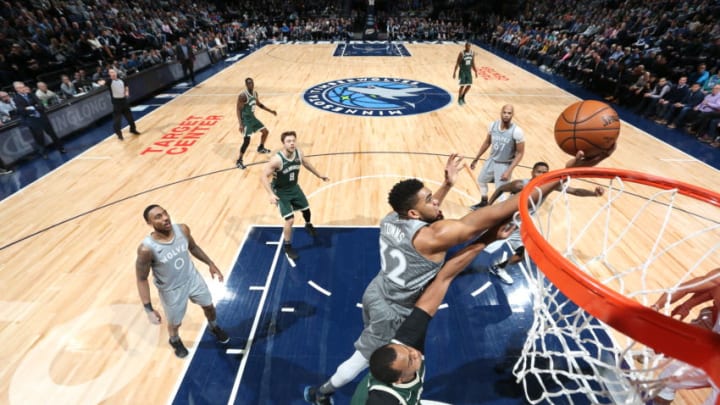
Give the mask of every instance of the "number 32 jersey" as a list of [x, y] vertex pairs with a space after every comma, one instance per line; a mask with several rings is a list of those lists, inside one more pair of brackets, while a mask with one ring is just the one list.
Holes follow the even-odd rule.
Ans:
[[381, 263], [381, 288], [384, 296], [388, 299], [406, 307], [413, 307], [423, 289], [437, 274], [445, 261], [434, 262], [421, 255], [415, 248], [413, 244], [413, 238], [418, 231], [429, 224], [415, 219], [401, 219], [396, 212], [392, 212], [381, 221], [379, 238]]

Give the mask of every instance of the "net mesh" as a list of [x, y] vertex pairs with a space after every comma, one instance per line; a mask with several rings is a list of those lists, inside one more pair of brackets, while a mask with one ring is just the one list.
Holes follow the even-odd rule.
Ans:
[[[644, 306], [652, 306], [663, 293], [677, 291], [682, 283], [720, 266], [719, 250], [720, 208], [680, 193], [675, 189], [666, 189], [631, 182], [618, 177], [604, 178], [566, 178], [558, 191], [551, 194], [538, 205], [529, 202], [532, 225], [553, 248], [589, 277]], [[673, 380], [677, 380], [694, 368], [686, 365], [668, 373], [668, 365], [679, 363], [603, 323], [566, 298], [535, 264], [527, 254], [523, 272], [533, 293], [534, 320], [519, 359], [514, 367], [513, 373], [523, 385], [529, 403], [558, 403], [637, 404], [654, 397]], [[581, 198], [572, 195], [578, 188], [593, 189], [599, 185], [605, 191], [602, 197]], [[704, 372], [695, 386], [712, 384]], [[673, 307], [666, 301], [659, 311], [668, 316]], [[687, 319], [702, 318], [696, 309]], [[579, 303], [587, 308], [593, 302]], [[523, 232], [525, 244], [529, 242]]]

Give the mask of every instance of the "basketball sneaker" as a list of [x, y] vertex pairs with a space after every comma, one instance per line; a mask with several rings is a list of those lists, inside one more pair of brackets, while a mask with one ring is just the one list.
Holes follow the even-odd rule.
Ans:
[[230, 339], [226, 332], [218, 326], [214, 326], [216, 327], [210, 329], [210, 333], [214, 336], [219, 343], [224, 344], [229, 343]]
[[175, 355], [179, 358], [183, 358], [187, 356], [189, 353], [187, 349], [180, 338], [179, 338], [174, 342], [171, 340], [169, 340], [169, 344], [173, 347]]
[[313, 223], [306, 223], [305, 226], [305, 228], [307, 232], [310, 236], [314, 238], [317, 236], [317, 232], [315, 228], [312, 224]]
[[480, 208], [484, 207], [488, 205], [488, 201], [486, 198], [482, 198], [480, 202], [469, 207], [472, 212]]
[[271, 152], [272, 151], [268, 149], [263, 146], [259, 146], [257, 149], [257, 152], [260, 153], [266, 154]]
[[286, 244], [285, 246], [284, 244], [284, 249], [285, 253], [289, 259], [296, 260], [299, 258], [299, 254], [293, 249], [291, 245]]
[[304, 399], [307, 403], [317, 405], [333, 405], [334, 401], [330, 395], [323, 395], [318, 392], [317, 387], [309, 386], [304, 387]]
[[489, 268], [489, 272], [494, 275], [498, 277], [501, 281], [508, 285], [512, 285], [514, 281], [505, 268], [498, 265], [491, 265]]
[[243, 170], [246, 169], [246, 165], [244, 165], [243, 160], [241, 158], [236, 161], [236, 167]]

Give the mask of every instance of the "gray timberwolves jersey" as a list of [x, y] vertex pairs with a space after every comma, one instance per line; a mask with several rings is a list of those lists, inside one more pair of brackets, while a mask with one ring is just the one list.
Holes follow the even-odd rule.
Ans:
[[443, 264], [444, 260], [437, 263], [429, 260], [422, 256], [413, 246], [412, 241], [417, 231], [428, 225], [425, 221], [410, 219], [400, 219], [398, 213], [392, 212], [381, 221], [379, 242], [380, 246], [381, 268], [380, 287], [385, 298], [407, 307], [412, 307], [427, 283], [436, 276]]
[[146, 236], [142, 243], [152, 251], [153, 255], [153, 260], [151, 265], [153, 276], [153, 281], [159, 290], [164, 291], [168, 291], [179, 287], [188, 282], [191, 278], [192, 273], [197, 271], [193, 263], [190, 258], [188, 250], [188, 241], [179, 224], [173, 224], [174, 239], [170, 242], [165, 243], [156, 241], [150, 235]]
[[525, 141], [522, 130], [514, 123], [511, 122], [509, 129], [501, 130], [502, 120], [497, 120], [491, 124], [488, 131], [491, 136], [491, 142], [492, 146], [489, 158], [490, 158], [499, 163], [509, 163], [514, 159], [516, 151], [516, 141], [520, 143]]

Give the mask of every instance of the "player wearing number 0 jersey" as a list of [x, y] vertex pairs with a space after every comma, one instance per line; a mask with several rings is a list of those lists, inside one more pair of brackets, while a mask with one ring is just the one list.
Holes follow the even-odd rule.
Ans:
[[[380, 245], [382, 261], [380, 274], [370, 283], [363, 296], [363, 310], [364, 330], [355, 344], [356, 350], [350, 358], [340, 365], [334, 375], [324, 384], [318, 387], [305, 387], [305, 398], [307, 402], [318, 404], [330, 404], [330, 396], [335, 390], [351, 381], [368, 366], [368, 355], [382, 345], [388, 343], [404, 319], [411, 312], [414, 302], [430, 279], [436, 275], [445, 259], [447, 251], [452, 247], [472, 240], [489, 229], [504, 223], [517, 211], [519, 197], [513, 196], [503, 202], [472, 212], [457, 220], [444, 219], [439, 205], [455, 183], [462, 161], [457, 154], [452, 154], [446, 163], [444, 183], [434, 194], [418, 179], [407, 179], [396, 184], [390, 192], [388, 200], [394, 211], [382, 221]], [[608, 155], [587, 159], [573, 159], [567, 167], [594, 165]], [[556, 187], [557, 183], [540, 186], [541, 195], [546, 195]]]

